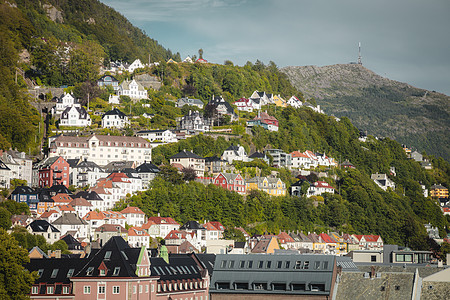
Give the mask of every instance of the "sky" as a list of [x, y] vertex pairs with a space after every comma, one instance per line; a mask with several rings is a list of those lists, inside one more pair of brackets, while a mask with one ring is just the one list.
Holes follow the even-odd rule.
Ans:
[[150, 37], [156, 40], [164, 47], [181, 54], [182, 60], [187, 56], [198, 55], [198, 50], [203, 48], [203, 58], [213, 63], [223, 64], [225, 60], [230, 60], [236, 65], [243, 65], [248, 61], [253, 63], [259, 60], [267, 64], [272, 60], [278, 67], [315, 65], [320, 66], [357, 62], [358, 56], [358, 43], [361, 42], [361, 53], [363, 66], [384, 77], [406, 83], [417, 87], [450, 95], [450, 0], [268, 0], [100, 0], [126, 17], [134, 25], [140, 28]]

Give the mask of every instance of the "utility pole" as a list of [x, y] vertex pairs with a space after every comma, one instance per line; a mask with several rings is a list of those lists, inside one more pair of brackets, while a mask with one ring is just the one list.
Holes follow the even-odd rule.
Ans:
[[361, 42], [359, 42], [358, 58], [358, 64], [361, 65], [362, 65], [361, 49]]

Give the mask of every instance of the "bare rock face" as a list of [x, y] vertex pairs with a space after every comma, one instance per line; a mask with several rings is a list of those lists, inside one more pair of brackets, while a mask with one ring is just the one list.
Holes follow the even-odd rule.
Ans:
[[62, 11], [59, 10], [55, 7], [49, 4], [44, 4], [43, 7], [46, 11], [47, 12], [47, 16], [53, 21], [59, 23], [64, 23], [63, 14], [62, 16]]
[[96, 24], [96, 22], [94, 18], [90, 18], [86, 20], [86, 23], [91, 24]]
[[19, 61], [22, 63], [28, 64], [31, 63], [30, 53], [29, 53], [27, 49], [22, 49], [20, 53], [19, 54]]
[[327, 114], [332, 114], [338, 117], [348, 117], [354, 125], [372, 135], [394, 138], [399, 142], [416, 148], [420, 151], [425, 150], [429, 153], [450, 159], [450, 134], [450, 104], [450, 97], [440, 93], [420, 89], [404, 83], [388, 79], [378, 75], [359, 64], [339, 64], [328, 66], [293, 66], [282, 68], [281, 72], [285, 73], [293, 86], [303, 93], [305, 99], [315, 98]]
[[[373, 85], [386, 84], [392, 84], [391, 80], [382, 77], [367, 69], [361, 65], [355, 64], [342, 64], [338, 65], [326, 66], [321, 67], [313, 66], [285, 67], [280, 70], [287, 74], [292, 84], [303, 93], [306, 98], [310, 98], [321, 99], [357, 93], [359, 89]], [[398, 83], [406, 86], [408, 84]]]

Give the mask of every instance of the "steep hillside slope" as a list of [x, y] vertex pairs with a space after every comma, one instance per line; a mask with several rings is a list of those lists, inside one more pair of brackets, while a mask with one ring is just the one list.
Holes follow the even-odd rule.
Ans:
[[361, 130], [368, 131], [368, 134], [393, 138], [400, 142], [416, 148], [420, 151], [424, 150], [428, 153], [441, 156], [448, 160], [450, 159], [450, 151], [448, 147], [450, 140], [449, 130], [450, 126], [450, 96], [417, 88], [407, 84], [387, 79], [380, 76], [360, 65], [354, 64], [346, 64], [320, 67], [314, 66], [284, 67], [281, 71], [287, 74], [292, 84], [303, 93], [306, 99], [315, 98], [328, 114], [333, 114], [339, 117], [346, 116]]

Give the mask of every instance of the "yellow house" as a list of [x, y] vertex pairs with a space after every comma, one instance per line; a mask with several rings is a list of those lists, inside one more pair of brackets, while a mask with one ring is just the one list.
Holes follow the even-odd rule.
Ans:
[[326, 248], [326, 243], [322, 240], [320, 236], [314, 233], [312, 233], [308, 235], [308, 237], [313, 243], [313, 250], [315, 251], [319, 251], [323, 253], [324, 253], [327, 247]]
[[273, 254], [275, 249], [280, 249], [278, 241], [276, 237], [274, 236], [270, 236], [272, 237], [263, 238], [257, 242], [253, 248], [252, 247], [251, 253], [258, 253]]
[[331, 237], [336, 241], [336, 254], [342, 254], [347, 253], [347, 242], [345, 242], [344, 238], [337, 233], [336, 232], [332, 232], [328, 234]]
[[436, 185], [436, 184], [430, 187], [430, 195], [431, 197], [442, 198], [449, 198], [448, 189], [441, 185]]
[[287, 192], [286, 187], [286, 185], [279, 178], [257, 177], [259, 176], [252, 178], [247, 181], [246, 186], [248, 192], [252, 190], [258, 190], [263, 191], [273, 196], [285, 196]]
[[279, 95], [274, 95], [273, 98], [273, 100], [276, 106], [281, 107], [287, 107], [287, 105], [286, 100], [285, 100]]

